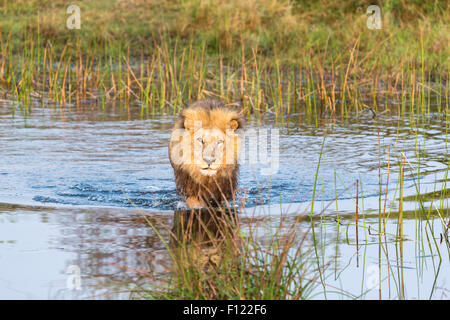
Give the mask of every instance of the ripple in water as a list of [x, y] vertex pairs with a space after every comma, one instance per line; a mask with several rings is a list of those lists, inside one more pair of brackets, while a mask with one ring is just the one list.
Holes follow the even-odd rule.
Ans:
[[[104, 112], [90, 110], [89, 121], [75, 113], [64, 118], [47, 110], [34, 112], [25, 119], [5, 115], [0, 118], [0, 125], [6, 129], [0, 132], [0, 144], [6, 157], [0, 157], [0, 199], [31, 199], [35, 202], [75, 205], [113, 206], [128, 207], [135, 206], [160, 210], [173, 210], [180, 198], [176, 193], [172, 169], [169, 163], [167, 146], [175, 117], [161, 114], [152, 119], [140, 120], [140, 108], [133, 111], [125, 119], [110, 111]], [[246, 164], [241, 165], [238, 201], [245, 199], [247, 207], [270, 203], [311, 201], [323, 135], [327, 135], [317, 182], [316, 199], [330, 201], [359, 178], [363, 197], [378, 196], [378, 131], [382, 141], [382, 176], [387, 176], [387, 146], [391, 145], [390, 184], [395, 185], [398, 174], [398, 158], [403, 151], [414, 166], [418, 163], [415, 156], [417, 146], [426, 144], [427, 151], [420, 163], [423, 180], [431, 182], [441, 178], [447, 167], [448, 155], [445, 130], [441, 116], [428, 117], [420, 131], [415, 136], [410, 133], [409, 116], [402, 121], [394, 117], [379, 118], [375, 121], [371, 119], [337, 120], [334, 126], [316, 127], [315, 123], [293, 121], [280, 128], [280, 155], [278, 172], [270, 177], [262, 176], [259, 171], [260, 167]], [[406, 187], [415, 188], [410, 176], [406, 175]], [[353, 192], [341, 194], [341, 200], [355, 197]], [[271, 128], [273, 121], [262, 121], [262, 127]], [[249, 121], [248, 127], [257, 127], [257, 123]]]

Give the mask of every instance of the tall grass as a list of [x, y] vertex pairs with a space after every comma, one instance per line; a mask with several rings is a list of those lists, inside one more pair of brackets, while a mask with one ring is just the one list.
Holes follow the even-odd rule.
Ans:
[[[162, 111], [176, 113], [185, 105], [202, 98], [213, 97], [230, 103], [240, 100], [248, 114], [274, 114], [281, 121], [290, 114], [305, 113], [316, 117], [324, 113], [332, 116], [348, 117], [349, 112], [374, 114], [399, 111], [401, 116], [408, 112], [412, 120], [415, 114], [427, 114], [431, 111], [424, 107], [431, 97], [439, 110], [448, 111], [448, 71], [443, 71], [437, 84], [431, 74], [423, 75], [423, 79], [417, 78], [415, 68], [409, 69], [407, 64], [402, 65], [400, 82], [398, 74], [378, 66], [375, 72], [368, 74], [352, 58], [352, 50], [345, 72], [340, 72], [340, 65], [324, 69], [320, 61], [313, 62], [302, 60], [286, 69], [282, 69], [276, 59], [272, 64], [265, 62], [255, 49], [253, 57], [249, 60], [244, 56], [231, 60], [225, 65], [222, 57], [206, 57], [204, 49], [195, 50], [191, 47], [171, 47], [166, 43], [156, 47], [153, 55], [136, 59], [131, 56], [129, 48], [119, 49], [116, 53], [103, 57], [93, 48], [92, 53], [84, 54], [80, 50], [73, 54], [64, 49], [59, 57], [50, 43], [39, 46], [31, 35], [26, 41], [28, 45], [21, 55], [12, 55], [8, 37], [1, 37], [2, 42], [0, 76], [2, 95], [8, 99], [18, 101], [24, 109], [38, 105], [42, 108], [80, 106], [86, 103], [104, 104], [115, 101], [122, 101], [124, 106], [137, 103], [146, 112]], [[389, 88], [381, 89], [378, 83], [387, 83]], [[371, 103], [366, 100], [371, 94], [374, 98]], [[37, 57], [42, 57], [42, 61], [36, 61]], [[382, 101], [387, 96], [390, 101]]]
[[[302, 1], [257, 1], [225, 3], [214, 1], [189, 0], [176, 2], [147, 2], [130, 4], [125, 11], [122, 3], [115, 5], [105, 1], [95, 4], [81, 3], [82, 30], [67, 30], [64, 2], [7, 2], [0, 10], [4, 17], [0, 34], [0, 88], [3, 98], [18, 101], [24, 109], [35, 105], [64, 108], [93, 102], [103, 106], [112, 101], [122, 101], [122, 105], [139, 104], [145, 114], [157, 111], [176, 113], [186, 104], [203, 97], [216, 97], [231, 103], [240, 100], [247, 113], [274, 114], [283, 124], [287, 115], [303, 112], [317, 118], [318, 114], [347, 117], [349, 113], [397, 111], [401, 114], [410, 110], [410, 114], [430, 112], [425, 106], [431, 98], [436, 99], [439, 110], [448, 110], [448, 62], [446, 52], [448, 11], [445, 2], [436, 2], [432, 5], [411, 5], [390, 1], [384, 4], [383, 30], [378, 31], [368, 30], [365, 25], [366, 14], [356, 7], [335, 2], [312, 4]], [[420, 12], [422, 17], [412, 17], [413, 12]], [[128, 22], [119, 25], [117, 21]]]

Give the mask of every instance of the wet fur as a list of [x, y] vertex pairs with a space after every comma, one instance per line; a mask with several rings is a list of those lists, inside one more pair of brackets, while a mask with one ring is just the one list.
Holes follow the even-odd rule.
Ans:
[[[178, 143], [171, 140], [169, 147], [169, 158], [174, 171], [177, 192], [186, 199], [188, 207], [192, 207], [196, 205], [206, 206], [211, 205], [218, 205], [225, 200], [229, 200], [233, 198], [233, 194], [237, 186], [239, 166], [237, 160], [237, 152], [234, 152], [233, 164], [222, 164], [220, 168], [214, 176], [207, 176], [203, 175], [195, 164], [175, 164], [170, 157], [172, 148]], [[244, 122], [243, 113], [233, 108], [227, 106], [216, 100], [209, 99], [197, 101], [182, 111], [173, 129], [186, 129], [185, 126], [186, 121], [202, 121], [202, 128], [219, 128], [224, 134], [228, 128], [229, 130], [231, 122], [237, 123], [239, 129], [243, 128]], [[192, 137], [194, 131], [190, 131]]]

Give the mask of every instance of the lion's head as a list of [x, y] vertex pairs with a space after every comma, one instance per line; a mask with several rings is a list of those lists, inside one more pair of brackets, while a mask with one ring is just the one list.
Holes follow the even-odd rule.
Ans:
[[237, 160], [239, 144], [239, 139], [236, 131], [243, 127], [243, 117], [242, 113], [215, 100], [203, 100], [197, 102], [183, 110], [171, 136], [170, 153], [170, 158], [172, 163], [191, 173], [193, 177], [210, 176], [225, 174], [231, 169], [237, 165]]

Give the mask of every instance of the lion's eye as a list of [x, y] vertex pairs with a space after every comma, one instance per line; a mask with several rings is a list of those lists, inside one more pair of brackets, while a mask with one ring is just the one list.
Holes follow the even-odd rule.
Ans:
[[218, 140], [218, 144], [222, 144], [224, 141], [225, 140]]
[[199, 138], [196, 140], [202, 144], [204, 143], [202, 138]]

